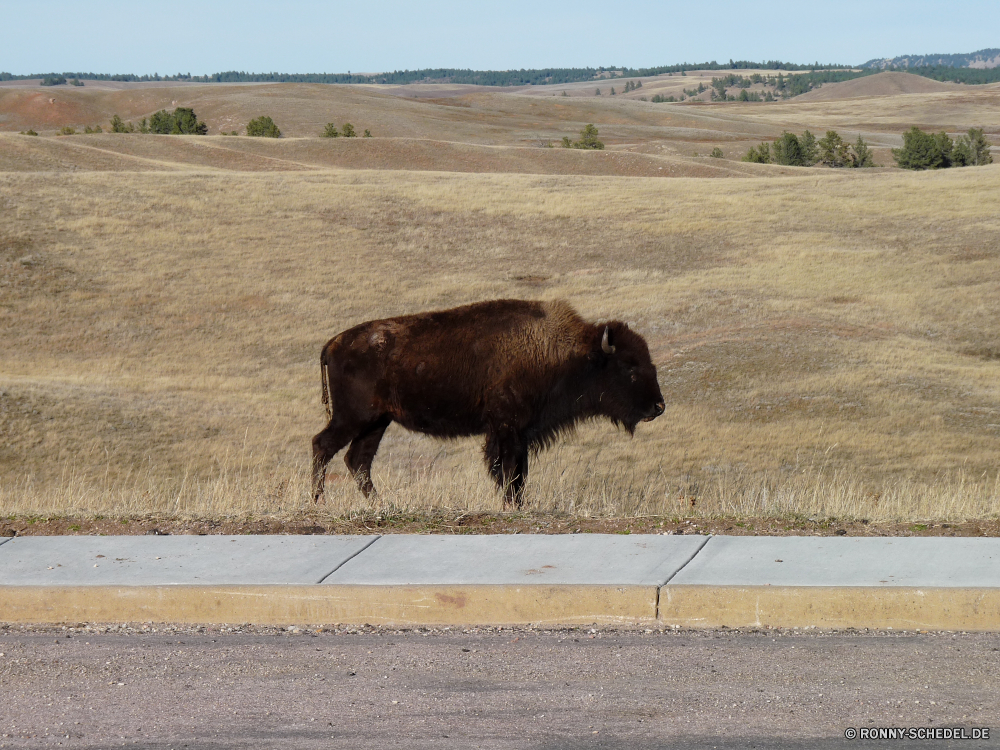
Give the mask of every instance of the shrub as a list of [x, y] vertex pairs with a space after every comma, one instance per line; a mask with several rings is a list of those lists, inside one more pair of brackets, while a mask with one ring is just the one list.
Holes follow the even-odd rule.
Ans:
[[38, 136], [38, 133], [32, 129], [28, 129], [27, 131], [20, 131], [21, 136], [22, 135], [33, 136]]
[[349, 123], [344, 123], [342, 130], [343, 137], [349, 138], [354, 137], [357, 135], [353, 126]]
[[336, 126], [332, 123], [327, 123], [325, 126], [324, 131], [321, 135], [321, 137], [336, 138], [340, 136], [340, 134]]
[[87, 134], [102, 133], [103, 131], [102, 126], [98, 125], [92, 128], [89, 125], [84, 127], [84, 133]]
[[370, 138], [372, 137], [371, 133], [369, 129], [365, 129], [363, 133], [363, 137], [366, 138]]
[[714, 147], [709, 155], [714, 158], [723, 158], [724, 154], [720, 147]]
[[250, 121], [247, 126], [247, 135], [254, 137], [263, 137], [280, 138], [281, 134], [280, 130], [269, 116], [261, 116]]
[[80, 87], [84, 86], [84, 82], [77, 78], [73, 78], [68, 80], [68, 84], [73, 86]]
[[63, 85], [67, 83], [67, 79], [62, 76], [47, 76], [42, 80], [40, 85], [45, 86], [52, 86]]
[[77, 131], [71, 126], [63, 126], [59, 132], [60, 135], [71, 135], [76, 134]]

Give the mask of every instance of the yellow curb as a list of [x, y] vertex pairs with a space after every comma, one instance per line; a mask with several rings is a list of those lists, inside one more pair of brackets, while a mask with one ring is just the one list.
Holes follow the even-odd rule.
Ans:
[[1000, 588], [820, 587], [776, 586], [728, 586], [666, 585], [660, 591], [658, 618], [665, 624], [696, 628], [733, 627], [793, 627], [950, 630], [973, 631], [1000, 631]]
[[657, 586], [546, 585], [518, 586], [496, 585], [437, 586], [421, 585], [321, 585], [199, 586], [179, 585], [175, 586], [0, 586], [0, 621], [15, 623], [109, 622], [244, 623], [267, 625], [311, 624], [368, 624], [409, 626], [442, 625], [554, 625], [656, 623]]

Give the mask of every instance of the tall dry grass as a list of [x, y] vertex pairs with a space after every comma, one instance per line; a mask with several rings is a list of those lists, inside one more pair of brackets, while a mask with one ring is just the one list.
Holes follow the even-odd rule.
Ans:
[[[239, 514], [301, 511], [309, 506], [306, 485], [309, 438], [322, 427], [316, 357], [326, 338], [362, 320], [498, 297], [567, 298], [587, 317], [627, 319], [648, 338], [668, 403], [668, 412], [629, 439], [606, 425], [588, 425], [533, 463], [527, 496], [534, 507], [585, 514], [816, 514], [890, 519], [988, 517], [997, 515], [997, 454], [1000, 449], [1000, 337], [1000, 227], [995, 208], [1000, 166], [926, 174], [839, 174], [807, 172], [800, 177], [728, 181], [355, 172], [252, 174], [0, 174], [0, 512]], [[390, 429], [374, 467], [384, 508], [500, 508], [474, 442], [442, 443]], [[327, 508], [335, 513], [369, 507], [348, 481], [333, 481]]]

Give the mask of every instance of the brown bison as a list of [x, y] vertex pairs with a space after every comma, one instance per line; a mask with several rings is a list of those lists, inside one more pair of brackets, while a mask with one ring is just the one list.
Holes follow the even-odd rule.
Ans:
[[440, 311], [367, 322], [339, 334], [325, 345], [321, 354], [323, 402], [327, 407], [328, 426], [313, 438], [314, 501], [322, 496], [327, 463], [350, 442], [344, 461], [366, 497], [374, 490], [369, 471], [385, 429], [394, 421], [411, 430], [445, 438], [485, 434], [485, 461], [507, 504], [521, 505], [529, 452], [539, 450], [581, 420], [604, 416], [633, 433], [638, 422], [654, 420], [665, 408], [646, 341], [621, 321], [598, 325], [585, 322], [567, 302], [496, 300]]

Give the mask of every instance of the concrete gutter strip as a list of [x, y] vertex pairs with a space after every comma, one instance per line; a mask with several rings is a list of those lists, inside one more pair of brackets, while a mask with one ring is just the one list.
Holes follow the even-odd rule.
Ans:
[[569, 625], [657, 623], [687, 627], [796, 627], [1000, 630], [1000, 538], [864, 538], [581, 535], [422, 536], [64, 537], [20, 537], [0, 543], [0, 622], [174, 622], [199, 623], [444, 625], [509, 624]]
[[0, 585], [33, 586], [119, 586], [313, 584], [330, 571], [368, 546], [376, 536], [186, 536], [107, 536], [19, 537], [0, 547]]
[[883, 538], [809, 537], [739, 537], [713, 536], [691, 562], [670, 581], [670, 585], [733, 586], [940, 587], [1000, 587], [1000, 538], [887, 537]]
[[386, 535], [369, 551], [350, 560], [325, 580], [323, 584], [378, 585], [608, 585], [659, 586], [685, 564], [702, 544], [702, 538], [692, 536], [576, 534], [572, 535]]

